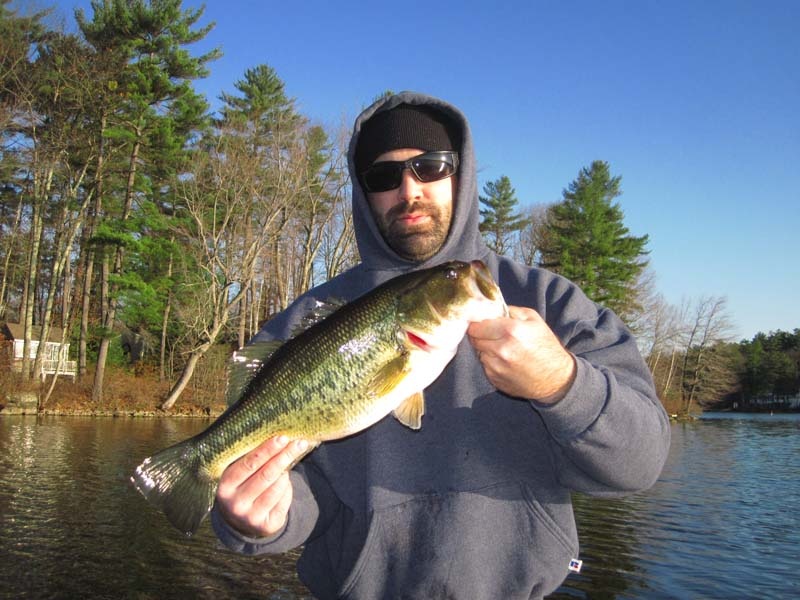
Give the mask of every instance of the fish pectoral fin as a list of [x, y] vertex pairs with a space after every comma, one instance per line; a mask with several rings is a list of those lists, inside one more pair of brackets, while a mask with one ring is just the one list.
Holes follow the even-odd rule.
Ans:
[[[378, 397], [387, 395], [398, 386], [409, 373], [408, 362], [408, 354], [400, 354], [381, 368], [367, 387], [368, 393]], [[424, 413], [424, 397], [421, 391], [405, 399], [393, 412], [394, 416], [403, 424], [415, 430], [421, 428], [421, 420]]]
[[414, 430], [420, 429], [421, 425], [422, 417], [425, 411], [425, 404], [423, 392], [420, 391], [405, 399], [393, 412], [394, 416], [403, 424]]
[[367, 393], [375, 397], [383, 397], [392, 391], [396, 386], [400, 384], [408, 372], [408, 358], [406, 354], [400, 354], [380, 368], [368, 384], [366, 389]]

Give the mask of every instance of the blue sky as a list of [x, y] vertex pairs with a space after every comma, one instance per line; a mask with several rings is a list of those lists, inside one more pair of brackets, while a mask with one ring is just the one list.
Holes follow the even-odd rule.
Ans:
[[[480, 185], [507, 174], [522, 205], [557, 201], [581, 168], [598, 159], [609, 161], [613, 175], [621, 175], [623, 195], [618, 198], [632, 235], [650, 235], [650, 259], [658, 290], [674, 305], [706, 295], [725, 296], [737, 338], [750, 338], [757, 332], [800, 328], [800, 241], [800, 187], [797, 182], [800, 154], [800, 2], [793, 0], [703, 0], [513, 1], [396, 2], [208, 0], [201, 24], [217, 22], [207, 39], [197, 45], [197, 53], [219, 46], [225, 55], [211, 66], [211, 76], [196, 86], [214, 103], [221, 92], [232, 92], [246, 69], [265, 63], [275, 69], [303, 114], [325, 125], [351, 124], [357, 112], [385, 89], [422, 91], [445, 99], [461, 108], [471, 122], [478, 157]], [[90, 7], [87, 0], [59, 0], [56, 4], [70, 28], [74, 6]], [[185, 8], [200, 5], [184, 0]]]

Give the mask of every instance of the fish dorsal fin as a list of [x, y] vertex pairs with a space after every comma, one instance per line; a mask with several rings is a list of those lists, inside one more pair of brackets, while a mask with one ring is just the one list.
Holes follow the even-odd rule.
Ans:
[[[261, 367], [284, 342], [276, 340], [251, 343], [234, 352], [229, 364], [228, 373], [228, 383], [226, 391], [226, 402], [229, 407], [238, 401], [246, 387]], [[325, 319], [347, 302], [337, 298], [331, 298], [325, 301], [316, 300], [313, 309], [300, 320], [292, 330], [290, 338], [295, 337], [307, 329]]]
[[416, 430], [420, 429], [423, 415], [425, 411], [425, 404], [423, 392], [420, 391], [405, 399], [393, 412], [398, 421], [412, 429]]
[[303, 316], [299, 323], [293, 329], [291, 333], [293, 338], [307, 329], [324, 320], [334, 312], [346, 304], [346, 301], [333, 297], [324, 301], [320, 300], [315, 300], [315, 305], [309, 313]]
[[226, 402], [228, 406], [235, 404], [241, 396], [243, 391], [261, 367], [280, 346], [284, 343], [277, 340], [263, 342], [255, 342], [235, 351], [229, 362], [228, 369], [228, 380], [226, 392]]

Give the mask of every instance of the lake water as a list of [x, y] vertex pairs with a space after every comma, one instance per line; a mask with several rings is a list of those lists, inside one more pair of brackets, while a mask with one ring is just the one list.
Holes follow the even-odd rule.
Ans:
[[[128, 476], [143, 456], [205, 428], [207, 421], [191, 419], [40, 418], [0, 416], [0, 598], [265, 598], [279, 600], [309, 597], [293, 572], [296, 555], [251, 558], [236, 555], [219, 547], [206, 522], [195, 537], [188, 539], [179, 534], [128, 485]], [[573, 574], [551, 598], [800, 598], [800, 415], [749, 415], [713, 414], [691, 423], [673, 425], [671, 455], [659, 482], [648, 492], [617, 500], [575, 498], [584, 565], [581, 574]]]

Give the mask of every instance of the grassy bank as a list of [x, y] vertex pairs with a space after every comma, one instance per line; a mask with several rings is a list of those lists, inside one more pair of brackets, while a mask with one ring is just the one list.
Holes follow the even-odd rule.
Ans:
[[224, 377], [213, 377], [211, 381], [205, 381], [201, 378], [187, 389], [172, 409], [165, 411], [159, 408], [160, 403], [166, 398], [170, 388], [170, 382], [160, 381], [156, 373], [145, 371], [134, 372], [125, 369], [109, 368], [106, 373], [102, 402], [92, 401], [93, 373], [73, 381], [68, 377], [59, 377], [49, 398], [45, 402], [44, 398], [50, 385], [50, 378], [43, 384], [24, 382], [14, 374], [8, 374], [0, 383], [0, 414], [32, 414], [94, 416], [128, 416], [149, 417], [172, 416], [203, 417], [219, 415], [225, 409], [224, 390]]

